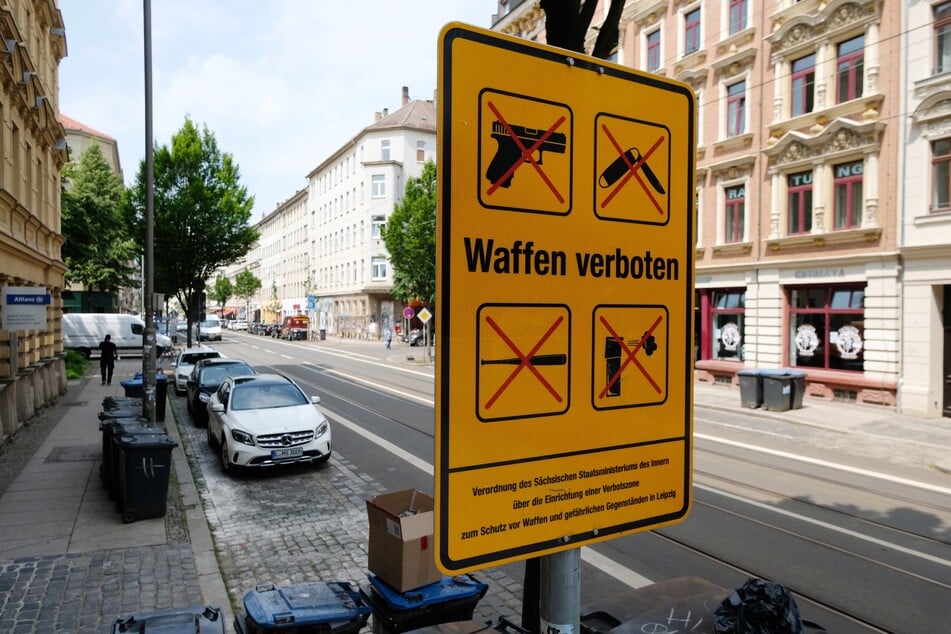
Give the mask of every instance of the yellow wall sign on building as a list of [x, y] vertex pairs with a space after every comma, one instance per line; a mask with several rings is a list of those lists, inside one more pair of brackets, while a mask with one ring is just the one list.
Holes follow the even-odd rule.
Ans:
[[695, 97], [688, 86], [588, 57], [460, 24], [449, 24], [441, 32], [439, 66], [437, 295], [442, 309], [437, 312], [436, 467], [435, 480], [437, 563], [445, 572], [453, 573], [550, 553], [679, 521], [687, 515], [691, 503]]

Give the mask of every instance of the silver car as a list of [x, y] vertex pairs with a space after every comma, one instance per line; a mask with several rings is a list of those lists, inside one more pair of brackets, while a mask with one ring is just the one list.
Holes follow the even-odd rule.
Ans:
[[195, 364], [202, 359], [219, 358], [222, 356], [215, 348], [204, 346], [198, 346], [185, 349], [179, 353], [178, 357], [173, 361], [175, 392], [180, 395], [186, 393], [187, 382], [190, 375]]

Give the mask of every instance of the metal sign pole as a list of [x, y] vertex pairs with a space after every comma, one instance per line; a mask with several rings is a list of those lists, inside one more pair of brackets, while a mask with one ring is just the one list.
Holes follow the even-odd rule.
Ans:
[[580, 547], [540, 557], [540, 622], [536, 631], [542, 634], [580, 634]]
[[153, 423], [156, 419], [156, 362], [155, 351], [156, 339], [153, 315], [154, 311], [154, 259], [153, 242], [154, 238], [153, 211], [154, 160], [152, 148], [152, 107], [151, 64], [151, 21], [150, 0], [143, 0], [144, 49], [145, 105], [146, 198], [145, 223], [145, 330], [143, 338], [143, 416]]

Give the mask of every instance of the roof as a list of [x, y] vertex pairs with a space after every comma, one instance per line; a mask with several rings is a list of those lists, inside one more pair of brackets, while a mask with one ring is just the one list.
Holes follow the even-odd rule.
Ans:
[[366, 128], [367, 131], [391, 128], [415, 128], [436, 131], [436, 121], [437, 113], [435, 104], [431, 101], [413, 100], [391, 114], [383, 117]]
[[67, 131], [76, 131], [81, 132], [104, 139], [115, 140], [110, 136], [95, 129], [87, 125], [73, 119], [63, 114], [60, 114], [60, 120], [62, 124]]

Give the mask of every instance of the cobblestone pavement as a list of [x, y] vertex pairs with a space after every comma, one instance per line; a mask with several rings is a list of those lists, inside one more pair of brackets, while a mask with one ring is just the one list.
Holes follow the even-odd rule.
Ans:
[[[386, 489], [380, 483], [356, 470], [346, 457], [336, 452], [328, 463], [317, 468], [308, 465], [229, 477], [222, 472], [217, 456], [206, 444], [206, 429], [193, 426], [181, 399], [173, 399], [179, 429], [213, 536], [220, 569], [235, 611], [242, 609], [243, 596], [259, 584], [272, 583], [278, 586], [311, 581], [346, 581], [358, 586], [366, 581], [367, 567], [368, 525], [365, 501]], [[488, 569], [475, 572], [475, 577], [490, 586], [486, 595], [478, 604], [473, 618], [483, 621], [505, 616], [518, 622], [521, 611], [521, 586], [499, 569]]]

